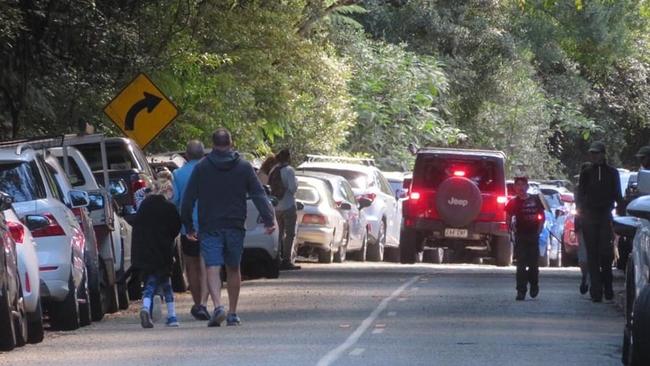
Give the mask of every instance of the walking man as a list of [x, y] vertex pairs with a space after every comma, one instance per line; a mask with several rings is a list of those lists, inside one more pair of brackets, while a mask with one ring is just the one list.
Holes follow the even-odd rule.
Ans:
[[[192, 298], [194, 303], [190, 312], [193, 317], [198, 320], [209, 320], [210, 315], [207, 309], [208, 292], [205, 265], [201, 258], [199, 241], [188, 238], [185, 228], [181, 229], [181, 247]], [[174, 197], [174, 202], [180, 212], [183, 195], [190, 177], [195, 167], [204, 154], [204, 144], [197, 140], [192, 140], [188, 142], [186, 149], [186, 155], [188, 162], [182, 167], [174, 171], [174, 189], [176, 193]], [[192, 217], [194, 228], [198, 228], [198, 212], [195, 207]]]
[[[198, 207], [198, 236], [202, 256], [206, 266], [208, 288], [214, 305], [214, 310], [208, 322], [209, 327], [220, 326], [223, 321], [227, 319], [227, 325], [232, 326], [241, 324], [237, 311], [241, 282], [240, 266], [243, 249], [247, 208], [247, 195], [252, 199], [262, 218], [267, 234], [272, 234], [276, 228], [273, 211], [265, 192], [250, 163], [241, 158], [238, 152], [234, 151], [230, 132], [223, 127], [215, 131], [213, 135], [213, 151], [196, 165], [189, 179], [181, 205], [181, 217], [189, 239], [197, 241], [197, 232], [192, 219], [195, 203]], [[227, 314], [221, 302], [221, 268], [224, 264], [226, 269], [229, 310]]]
[[587, 258], [591, 285], [589, 290], [593, 302], [602, 302], [603, 292], [606, 299], [611, 300], [614, 296], [612, 284], [612, 264], [614, 256], [613, 246], [612, 211], [615, 202], [620, 205], [622, 201], [619, 173], [616, 169], [606, 163], [606, 148], [603, 142], [598, 141], [591, 144], [589, 151], [592, 164], [581, 171], [579, 179], [577, 201], [578, 205], [578, 212], [582, 220], [582, 228], [587, 250]]
[[269, 183], [272, 193], [279, 201], [275, 209], [279, 230], [279, 238], [281, 245], [282, 263], [280, 268], [286, 270], [299, 269], [300, 267], [295, 265], [294, 244], [296, 234], [297, 212], [295, 196], [297, 189], [297, 182], [294, 169], [290, 165], [291, 156], [289, 149], [282, 149], [276, 156], [277, 163], [271, 170], [269, 177]]
[[[535, 298], [539, 292], [539, 269], [538, 265], [539, 251], [539, 236], [543, 227], [544, 219], [544, 207], [540, 199], [537, 195], [529, 195], [527, 192], [529, 187], [527, 177], [516, 177], [514, 180], [514, 187], [516, 196], [506, 204], [507, 222], [510, 227], [510, 232], [514, 234], [515, 238], [515, 252], [517, 260], [516, 283], [517, 294], [516, 301], [523, 301], [530, 284], [530, 297]], [[513, 216], [515, 221], [513, 228]]]

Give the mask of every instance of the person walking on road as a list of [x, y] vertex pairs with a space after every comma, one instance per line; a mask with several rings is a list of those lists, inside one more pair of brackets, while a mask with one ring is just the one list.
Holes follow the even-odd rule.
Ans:
[[[579, 289], [580, 293], [584, 295], [589, 291], [589, 273], [586, 244], [583, 233], [582, 217], [577, 214], [574, 217], [574, 229], [578, 242], [578, 251], [577, 255], [578, 259], [578, 263], [581, 273], [581, 281]], [[591, 163], [586, 162], [581, 165], [581, 171], [589, 167]], [[579, 198], [576, 196], [576, 207], [580, 207]]]
[[582, 228], [587, 250], [587, 258], [591, 283], [590, 294], [593, 302], [602, 302], [603, 293], [607, 300], [614, 299], [612, 267], [614, 256], [612, 211], [615, 203], [622, 205], [619, 171], [606, 163], [606, 148], [603, 142], [597, 141], [592, 143], [589, 149], [591, 164], [580, 172], [577, 196], [578, 212], [582, 219]]
[[276, 156], [277, 164], [274, 166], [269, 174], [269, 183], [271, 190], [271, 194], [276, 197], [279, 201], [275, 209], [279, 230], [279, 236], [281, 247], [282, 262], [280, 268], [286, 270], [299, 269], [300, 267], [295, 265], [294, 245], [297, 227], [297, 210], [295, 196], [297, 189], [297, 182], [294, 169], [290, 165], [291, 155], [289, 149], [282, 149]]
[[166, 325], [170, 327], [178, 327], [171, 281], [175, 240], [180, 231], [181, 221], [177, 210], [173, 203], [169, 202], [173, 197], [173, 187], [170, 179], [158, 179], [155, 183], [152, 191], [142, 202], [137, 212], [133, 224], [132, 243], [132, 266], [140, 272], [144, 281], [144, 286], [140, 319], [143, 328], [153, 328], [151, 315], [153, 299], [159, 287], [162, 289], [167, 307], [167, 320]]
[[[259, 212], [267, 234], [272, 234], [275, 229], [275, 220], [273, 210], [268, 198], [251, 164], [240, 157], [239, 153], [233, 150], [231, 134], [226, 128], [219, 128], [213, 134], [213, 151], [196, 165], [189, 179], [181, 204], [181, 215], [189, 240], [200, 240], [201, 254], [206, 266], [208, 287], [214, 306], [214, 310], [208, 322], [209, 327], [220, 326], [225, 319], [229, 326], [241, 325], [241, 321], [237, 313], [237, 308], [241, 283], [240, 267], [243, 250], [247, 209], [247, 196], [251, 198]], [[224, 264], [226, 269], [229, 310], [227, 315], [221, 301], [221, 268]], [[193, 219], [194, 205], [198, 205], [198, 239]]]
[[530, 298], [536, 298], [539, 292], [539, 236], [543, 227], [544, 219], [544, 207], [538, 195], [528, 195], [528, 177], [516, 177], [514, 181], [515, 197], [506, 204], [507, 222], [510, 227], [510, 232], [515, 236], [515, 255], [517, 259], [516, 281], [517, 301], [523, 301], [530, 284]]
[[[184, 259], [185, 269], [187, 275], [192, 298], [194, 303], [190, 311], [191, 315], [198, 320], [209, 320], [210, 315], [207, 309], [208, 292], [205, 265], [201, 258], [199, 241], [189, 239], [184, 226], [181, 230], [181, 247]], [[191, 174], [196, 166], [204, 155], [204, 144], [197, 140], [192, 140], [188, 142], [186, 149], [186, 155], [188, 162], [180, 168], [174, 171], [174, 188], [176, 193], [174, 198], [174, 202], [180, 212], [184, 192]], [[198, 211], [195, 207], [193, 214], [193, 226], [198, 229]]]

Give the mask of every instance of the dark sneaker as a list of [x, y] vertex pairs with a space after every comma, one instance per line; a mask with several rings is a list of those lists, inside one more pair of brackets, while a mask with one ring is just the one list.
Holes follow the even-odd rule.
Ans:
[[190, 312], [193, 317], [197, 320], [201, 320], [206, 321], [210, 319], [210, 315], [206, 307], [202, 305], [193, 305]]
[[592, 297], [592, 302], [597, 303], [601, 303], [602, 301], [602, 297], [598, 296], [594, 297]]
[[517, 301], [523, 301], [525, 298], [525, 294], [527, 293], [523, 292], [518, 292], [516, 298]]
[[172, 316], [167, 319], [166, 324], [167, 327], [179, 327], [179, 323], [176, 317], [177, 316]]
[[604, 296], [606, 300], [611, 300], [614, 298], [614, 294], [612, 286], [605, 286], [604, 291]]
[[580, 292], [583, 296], [585, 294], [589, 291], [589, 287], [585, 279], [584, 278], [581, 282], [580, 287]]
[[236, 314], [232, 313], [230, 314], [228, 314], [226, 322], [227, 322], [227, 326], [237, 326], [241, 325], [241, 321], [239, 317]]
[[530, 297], [532, 298], [536, 298], [538, 296], [539, 292], [539, 287], [537, 286], [531, 286], [530, 291]]
[[212, 316], [208, 322], [208, 327], [220, 327], [222, 322], [226, 319], [226, 313], [223, 307], [224, 306], [220, 306], [216, 308], [215, 309], [212, 315]]
[[149, 311], [142, 309], [139, 314], [140, 315], [141, 325], [144, 328], [153, 328], [154, 326], [151, 320], [151, 317]]

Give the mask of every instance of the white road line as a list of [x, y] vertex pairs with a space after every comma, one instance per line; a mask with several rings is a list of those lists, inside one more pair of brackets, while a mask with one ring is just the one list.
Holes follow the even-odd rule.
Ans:
[[385, 330], [385, 328], [377, 328], [372, 331], [372, 334], [380, 334], [384, 332]]
[[363, 348], [356, 348], [350, 352], [349, 355], [354, 356], [359, 356], [366, 350]]
[[393, 311], [391, 311], [387, 313], [387, 316], [392, 317], [396, 316], [397, 314], [397, 312]]
[[375, 309], [346, 340], [346, 341], [329, 352], [318, 361], [317, 366], [325, 366], [330, 365], [335, 361], [350, 348], [355, 345], [366, 330], [370, 327], [380, 314], [381, 312], [385, 310], [389, 302], [398, 296], [407, 288], [417, 281], [421, 276], [414, 276], [413, 278], [398, 288], [389, 296], [381, 301], [379, 305]]

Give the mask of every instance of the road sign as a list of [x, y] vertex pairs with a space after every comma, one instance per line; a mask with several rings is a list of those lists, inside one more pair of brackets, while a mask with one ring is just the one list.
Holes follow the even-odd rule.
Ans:
[[133, 139], [143, 148], [159, 135], [178, 115], [178, 109], [144, 73], [139, 73], [104, 109], [104, 113], [122, 130], [124, 134]]

